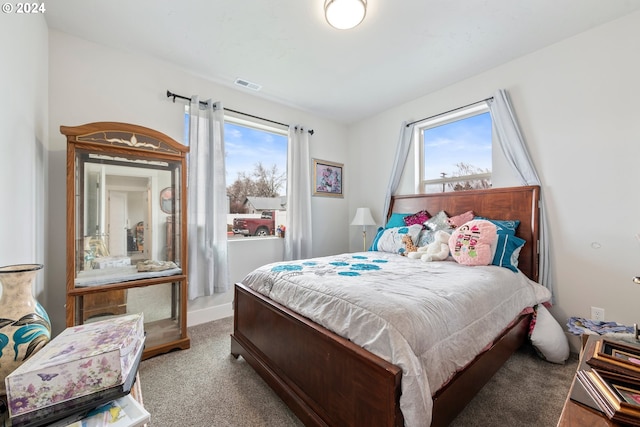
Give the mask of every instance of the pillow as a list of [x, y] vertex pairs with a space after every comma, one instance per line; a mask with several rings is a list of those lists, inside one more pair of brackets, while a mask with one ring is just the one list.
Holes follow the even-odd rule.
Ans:
[[392, 213], [391, 218], [390, 216], [389, 220], [385, 226], [385, 228], [387, 228], [402, 227], [406, 225], [404, 221], [404, 218], [410, 215], [412, 215], [408, 213]]
[[478, 219], [490, 221], [496, 225], [498, 234], [508, 234], [515, 235], [517, 229], [520, 223], [520, 220], [499, 220], [491, 219], [477, 216], [473, 219]]
[[377, 246], [377, 243], [385, 228], [381, 227], [379, 227], [377, 231], [377, 233], [373, 240], [369, 249], [369, 251], [375, 251]]
[[530, 327], [530, 332], [529, 337], [533, 346], [538, 354], [544, 359], [553, 363], [563, 364], [568, 358], [570, 354], [570, 350], [567, 338], [562, 327], [558, 323], [544, 305], [538, 304], [535, 308]]
[[448, 220], [449, 225], [453, 228], [456, 228], [460, 226], [465, 223], [474, 219], [474, 212], [470, 210], [462, 214], [451, 217]]
[[525, 245], [526, 241], [516, 236], [509, 234], [497, 234], [497, 242], [495, 248], [495, 253], [492, 262], [493, 265], [501, 266], [509, 269], [517, 273], [518, 262], [518, 258], [521, 248]]
[[439, 230], [436, 230], [422, 229], [417, 238], [416, 246], [421, 247], [427, 246], [435, 240], [435, 233]]
[[428, 213], [425, 209], [414, 214], [406, 216], [404, 219], [404, 224], [408, 226], [418, 224], [422, 225], [430, 218]]
[[428, 219], [424, 224], [428, 230], [436, 231], [439, 230], [449, 230], [450, 228], [448, 221], [449, 218], [445, 211], [440, 211], [434, 216]]
[[377, 251], [404, 254], [406, 251], [406, 244], [402, 241], [403, 237], [407, 235], [411, 237], [412, 243], [415, 244], [419, 233], [422, 229], [422, 225], [420, 224], [410, 226], [398, 227], [382, 229], [378, 234], [379, 234], [374, 241], [374, 245], [372, 245], [372, 250]]
[[483, 220], [472, 220], [462, 225], [453, 231], [449, 240], [449, 246], [452, 256], [459, 264], [476, 266], [477, 265], [488, 265], [492, 263], [497, 237], [496, 225], [489, 221]]

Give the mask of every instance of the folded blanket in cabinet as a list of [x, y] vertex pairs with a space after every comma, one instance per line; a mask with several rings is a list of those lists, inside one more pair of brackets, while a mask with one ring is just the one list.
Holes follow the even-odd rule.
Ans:
[[137, 272], [161, 271], [178, 268], [174, 262], [170, 261], [166, 261], [146, 260], [147, 261], [137, 262]]

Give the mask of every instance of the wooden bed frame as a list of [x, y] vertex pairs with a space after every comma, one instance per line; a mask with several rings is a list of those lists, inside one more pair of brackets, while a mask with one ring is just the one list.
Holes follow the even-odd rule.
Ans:
[[[401, 369], [347, 340], [240, 284], [236, 284], [234, 303], [234, 330], [231, 336], [231, 352], [234, 357], [242, 356], [283, 400], [306, 426], [403, 426], [404, 422], [399, 403], [401, 391]], [[519, 257], [519, 267], [529, 278], [538, 281], [539, 191], [538, 185], [506, 188], [420, 195], [395, 196], [392, 200], [390, 212], [412, 213], [425, 209], [433, 216], [442, 209], [451, 216], [473, 210], [476, 215], [496, 219], [520, 219], [517, 236], [526, 240]], [[433, 395], [434, 402], [432, 426], [447, 426], [526, 339], [530, 315], [521, 315], [510, 328], [497, 337], [488, 350], [479, 355], [451, 380]]]

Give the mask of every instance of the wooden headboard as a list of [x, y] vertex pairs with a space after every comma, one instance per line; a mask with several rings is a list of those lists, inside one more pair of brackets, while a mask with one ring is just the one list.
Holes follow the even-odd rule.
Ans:
[[443, 210], [451, 217], [472, 210], [476, 215], [492, 219], [521, 220], [516, 235], [527, 241], [520, 253], [518, 268], [526, 275], [534, 281], [538, 281], [539, 265], [539, 214], [540, 186], [521, 186], [517, 187], [495, 188], [484, 190], [476, 190], [440, 193], [392, 196], [390, 211], [387, 215], [388, 219], [392, 213], [414, 213], [424, 209], [432, 216]]

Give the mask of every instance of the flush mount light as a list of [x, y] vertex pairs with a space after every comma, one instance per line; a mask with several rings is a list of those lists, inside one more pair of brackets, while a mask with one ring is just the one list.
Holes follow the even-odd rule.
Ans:
[[336, 29], [348, 29], [353, 28], [362, 22], [366, 13], [366, 0], [325, 0], [325, 16], [328, 23]]

